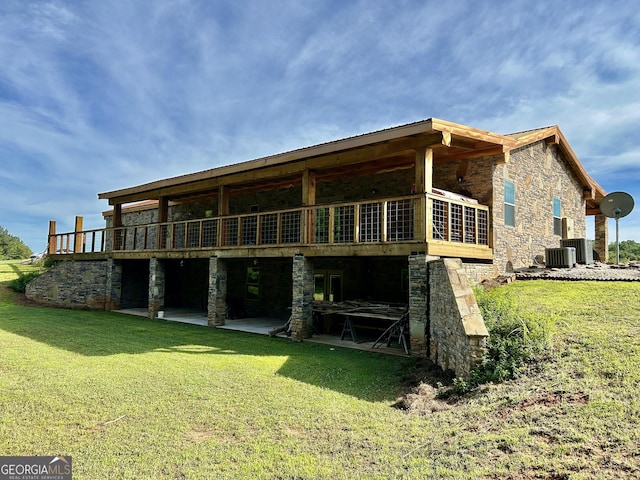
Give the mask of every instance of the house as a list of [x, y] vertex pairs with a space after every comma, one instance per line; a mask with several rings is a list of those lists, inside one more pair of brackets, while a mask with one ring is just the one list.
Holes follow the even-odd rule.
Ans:
[[[312, 333], [315, 303], [367, 299], [374, 302], [409, 305], [411, 353], [443, 358], [439, 363], [455, 364], [454, 348], [436, 340], [440, 332], [430, 318], [436, 305], [444, 281], [453, 289], [440, 300], [458, 303], [456, 331], [464, 336], [467, 361], [487, 336], [465, 277], [478, 281], [531, 265], [549, 247], [558, 247], [560, 239], [586, 237], [586, 215], [595, 215], [595, 249], [601, 260], [607, 257], [607, 223], [598, 206], [606, 193], [587, 173], [557, 126], [503, 135], [433, 118], [426, 120], [240, 163], [98, 194], [113, 207], [104, 213], [106, 225], [103, 229], [84, 231], [79, 216], [74, 232], [58, 233], [51, 222], [48, 254], [62, 261], [54, 273], [33, 283], [29, 295], [60, 305], [83, 305], [104, 309], [147, 308], [150, 317], [169, 307], [187, 307], [206, 310], [210, 326], [221, 326], [232, 316], [291, 318], [293, 338], [303, 339]], [[327, 323], [318, 327], [334, 334], [336, 327]], [[466, 297], [471, 310], [462, 305]]]

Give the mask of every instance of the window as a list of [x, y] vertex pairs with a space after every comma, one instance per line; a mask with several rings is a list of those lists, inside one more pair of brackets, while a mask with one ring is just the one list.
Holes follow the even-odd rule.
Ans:
[[553, 231], [554, 235], [562, 235], [561, 201], [561, 200], [557, 198], [553, 198]]
[[504, 224], [507, 226], [515, 227], [515, 187], [513, 182], [508, 181], [504, 180]]
[[259, 285], [260, 271], [259, 267], [248, 267], [247, 270], [246, 282], [247, 288], [247, 299], [259, 299]]
[[337, 302], [342, 301], [342, 272], [336, 271], [317, 271], [314, 275], [314, 300], [322, 301]]

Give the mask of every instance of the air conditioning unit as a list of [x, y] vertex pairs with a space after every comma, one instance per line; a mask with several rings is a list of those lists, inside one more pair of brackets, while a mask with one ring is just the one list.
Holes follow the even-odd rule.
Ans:
[[564, 239], [560, 240], [561, 247], [574, 247], [576, 250], [576, 257], [577, 263], [584, 264], [594, 264], [593, 251], [593, 240], [589, 240], [584, 238], [578, 238], [576, 239]]
[[545, 263], [547, 268], [572, 268], [576, 262], [576, 249], [573, 247], [563, 247], [559, 248], [545, 248]]

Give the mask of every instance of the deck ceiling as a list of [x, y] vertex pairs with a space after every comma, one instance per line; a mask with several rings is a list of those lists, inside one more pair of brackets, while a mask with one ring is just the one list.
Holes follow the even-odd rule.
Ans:
[[413, 168], [417, 149], [432, 148], [434, 164], [438, 164], [495, 155], [507, 162], [510, 150], [541, 139], [548, 139], [560, 145], [564, 153], [569, 156], [569, 162], [588, 192], [584, 195], [590, 207], [595, 209], [605, 192], [587, 174], [557, 127], [551, 127], [518, 134], [502, 135], [436, 119], [429, 119], [423, 121], [335, 141], [280, 154], [153, 182], [119, 190], [98, 194], [99, 199], [107, 199], [110, 205], [123, 204], [163, 198], [182, 202], [215, 197], [222, 186], [231, 194], [257, 190], [266, 190], [300, 185], [304, 171], [313, 171], [318, 182], [330, 181], [339, 178]]

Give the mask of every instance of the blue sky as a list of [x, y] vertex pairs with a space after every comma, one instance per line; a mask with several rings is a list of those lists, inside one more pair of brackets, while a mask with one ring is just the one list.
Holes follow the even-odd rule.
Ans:
[[[268, 155], [431, 117], [435, 117], [503, 134], [558, 124], [587, 170], [606, 191], [628, 191], [640, 204], [640, 18], [635, 1], [433, 1], [265, 0], [227, 1], [205, 0], [55, 0], [1, 0], [0, 15], [0, 225], [38, 252], [45, 248], [49, 219], [57, 220], [59, 232], [72, 230], [75, 215], [83, 215], [85, 228], [100, 228], [107, 202], [97, 200], [97, 193]], [[620, 223], [620, 238], [640, 241], [640, 205]], [[615, 225], [611, 221], [610, 240], [615, 241]]]

